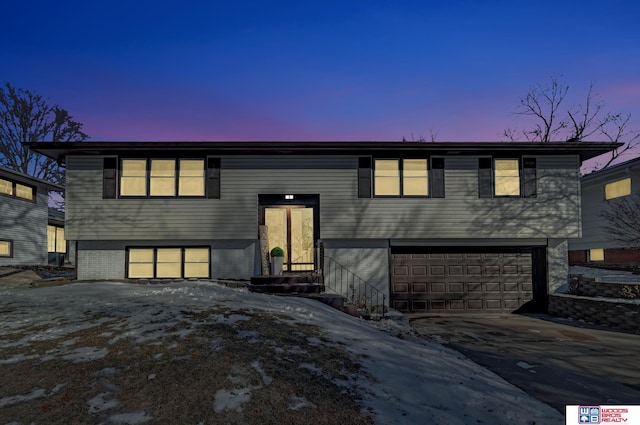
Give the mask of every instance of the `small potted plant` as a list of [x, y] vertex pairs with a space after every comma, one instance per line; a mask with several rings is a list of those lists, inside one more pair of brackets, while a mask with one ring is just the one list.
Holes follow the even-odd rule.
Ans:
[[284, 250], [278, 246], [276, 246], [270, 251], [271, 263], [271, 271], [272, 275], [279, 275], [282, 273], [284, 254]]

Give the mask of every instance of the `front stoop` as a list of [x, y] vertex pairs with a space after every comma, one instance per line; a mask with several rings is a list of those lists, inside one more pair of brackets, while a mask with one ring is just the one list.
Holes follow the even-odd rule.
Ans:
[[325, 287], [323, 283], [323, 276], [314, 274], [285, 275], [263, 276], [255, 276], [251, 277], [251, 284], [247, 286], [250, 292], [304, 297], [316, 300], [347, 314], [357, 317], [363, 317], [362, 312], [354, 305], [345, 304], [346, 299], [341, 295], [325, 293]]
[[322, 276], [314, 274], [300, 274], [298, 275], [285, 275], [255, 276], [251, 277], [251, 283], [248, 287], [249, 291], [259, 293], [286, 294], [316, 294], [324, 292], [325, 288], [323, 282]]

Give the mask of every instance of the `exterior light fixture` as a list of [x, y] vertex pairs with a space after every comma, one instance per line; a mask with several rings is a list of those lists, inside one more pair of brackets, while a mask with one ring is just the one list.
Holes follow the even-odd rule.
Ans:
[[287, 194], [284, 196], [285, 200], [292, 200], [294, 199], [294, 195], [290, 194]]

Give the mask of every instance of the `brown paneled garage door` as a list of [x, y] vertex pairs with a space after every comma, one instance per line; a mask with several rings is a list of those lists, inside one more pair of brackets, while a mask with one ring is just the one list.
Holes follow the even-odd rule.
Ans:
[[399, 248], [392, 251], [391, 278], [392, 283], [391, 300], [392, 307], [402, 312], [458, 313], [481, 312], [512, 312], [533, 299], [532, 252], [526, 249], [477, 249], [438, 251], [427, 251], [416, 249]]

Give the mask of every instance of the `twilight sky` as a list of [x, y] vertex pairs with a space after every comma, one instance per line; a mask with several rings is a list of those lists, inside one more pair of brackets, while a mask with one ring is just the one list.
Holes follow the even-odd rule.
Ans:
[[551, 76], [564, 76], [562, 81], [571, 87], [569, 103], [581, 101], [591, 81], [609, 110], [632, 114], [633, 127], [640, 130], [640, 3], [636, 0], [550, 0], [334, 1], [219, 1], [159, 0], [65, 1], [23, 0], [4, 3], [0, 44], [0, 81], [37, 92], [70, 111], [94, 140], [400, 140], [437, 135], [437, 141], [500, 141], [503, 128], [526, 126], [526, 120], [513, 115], [520, 98], [536, 83], [546, 83]]

